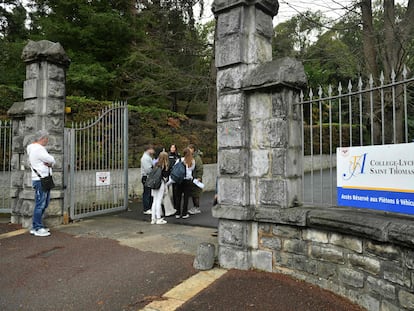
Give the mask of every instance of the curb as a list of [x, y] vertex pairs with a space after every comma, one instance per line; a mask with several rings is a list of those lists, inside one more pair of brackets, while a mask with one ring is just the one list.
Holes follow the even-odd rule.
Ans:
[[139, 311], [171, 311], [175, 310], [182, 305], [195, 296], [200, 292], [209, 286], [215, 281], [226, 273], [227, 273], [227, 270], [216, 268], [211, 270], [199, 272], [175, 287], [163, 295], [160, 300], [154, 301], [149, 304]]
[[16, 236], [27, 233], [28, 231], [28, 229], [20, 229], [18, 230], [17, 230], [9, 232], [2, 234], [0, 234], [0, 241], [1, 239], [5, 239], [7, 238]]

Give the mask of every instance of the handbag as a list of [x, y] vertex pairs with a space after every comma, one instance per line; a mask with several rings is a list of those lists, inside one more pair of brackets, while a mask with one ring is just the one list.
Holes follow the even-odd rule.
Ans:
[[45, 192], [49, 191], [55, 187], [55, 186], [52, 175], [50, 173], [50, 168], [49, 166], [49, 171], [47, 176], [43, 177], [33, 168], [32, 169], [40, 179], [41, 183], [42, 190]]

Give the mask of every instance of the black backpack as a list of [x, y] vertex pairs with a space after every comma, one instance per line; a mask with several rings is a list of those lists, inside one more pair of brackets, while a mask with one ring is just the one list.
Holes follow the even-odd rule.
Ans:
[[156, 165], [149, 174], [146, 180], [145, 185], [147, 187], [153, 189], [159, 189], [161, 185], [162, 179], [162, 169]]

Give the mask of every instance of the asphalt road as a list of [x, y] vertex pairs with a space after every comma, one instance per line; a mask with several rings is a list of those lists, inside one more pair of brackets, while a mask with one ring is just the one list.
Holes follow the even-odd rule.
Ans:
[[[186, 219], [177, 219], [173, 216], [167, 217], [165, 219], [168, 223], [175, 224], [185, 225], [206, 227], [211, 228], [218, 228], [218, 219], [213, 217], [211, 211], [213, 206], [214, 192], [203, 192], [201, 196], [200, 206], [202, 213], [194, 215], [190, 215], [190, 218]], [[151, 222], [151, 215], [143, 215], [142, 202], [137, 200], [129, 203], [130, 212], [121, 212], [118, 216], [133, 219], [134, 219], [146, 222]], [[193, 206], [190, 198], [189, 209]]]

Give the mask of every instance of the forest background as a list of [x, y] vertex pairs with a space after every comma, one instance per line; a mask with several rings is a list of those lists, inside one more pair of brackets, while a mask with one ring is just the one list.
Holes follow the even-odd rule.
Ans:
[[[68, 124], [72, 121], [84, 121], [98, 114], [104, 106], [114, 100], [126, 100], [133, 115], [130, 119], [130, 148], [139, 154], [145, 144], [152, 143], [163, 147], [175, 142], [181, 150], [187, 143], [196, 143], [204, 153], [206, 162], [216, 162], [216, 95], [215, 91], [214, 42], [215, 21], [199, 22], [205, 10], [211, 11], [210, 7], [204, 8], [203, 0], [107, 0], [2, 0], [0, 4], [0, 119], [7, 119], [7, 110], [14, 102], [22, 100], [22, 85], [25, 78], [25, 65], [20, 58], [22, 50], [29, 40], [48, 40], [61, 43], [72, 61], [67, 73], [67, 104], [73, 111], [67, 118]], [[358, 77], [366, 78], [371, 73], [377, 82], [382, 70], [388, 78], [393, 68], [399, 76], [405, 64], [410, 71], [414, 65], [414, 1], [347, 1], [340, 17], [329, 17], [320, 11], [306, 11], [276, 25], [273, 46], [274, 58], [288, 56], [295, 57], [303, 62], [311, 87], [337, 85], [341, 82], [347, 85], [349, 80], [357, 81]], [[411, 101], [409, 109], [412, 117], [413, 105]], [[414, 120], [410, 119], [410, 127], [414, 128]], [[289, 4], [284, 1], [279, 1], [281, 6]], [[138, 159], [132, 158], [132, 166]]]

